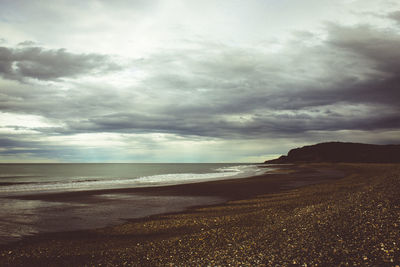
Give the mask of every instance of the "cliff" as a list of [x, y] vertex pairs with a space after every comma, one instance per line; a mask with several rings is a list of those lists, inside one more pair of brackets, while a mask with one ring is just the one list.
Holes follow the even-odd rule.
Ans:
[[336, 162], [359, 163], [400, 163], [400, 145], [379, 145], [355, 143], [331, 142], [326, 143], [321, 143], [290, 150], [288, 154], [277, 159], [265, 161], [265, 163], [278, 164], [309, 162]]

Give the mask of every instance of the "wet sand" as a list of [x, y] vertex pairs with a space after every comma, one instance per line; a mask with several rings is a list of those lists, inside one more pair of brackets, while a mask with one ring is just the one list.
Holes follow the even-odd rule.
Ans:
[[[0, 247], [0, 266], [80, 266], [84, 265], [133, 266], [231, 266], [310, 265], [328, 266], [345, 264], [352, 265], [358, 264], [376, 266], [396, 266], [400, 260], [399, 244], [400, 206], [398, 194], [400, 190], [400, 165], [378, 164], [311, 164], [288, 167], [282, 172], [251, 178], [154, 188], [112, 190], [112, 194], [147, 194], [165, 196], [198, 196], [219, 197], [229, 201], [223, 204], [193, 208], [183, 212], [158, 215], [132, 220], [124, 224], [93, 230], [43, 234]], [[44, 195], [31, 197], [57, 201], [87, 201], [102, 191]]]

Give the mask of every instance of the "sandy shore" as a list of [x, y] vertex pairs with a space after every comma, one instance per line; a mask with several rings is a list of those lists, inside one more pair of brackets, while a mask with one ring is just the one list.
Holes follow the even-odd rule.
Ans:
[[[124, 224], [95, 230], [45, 234], [2, 246], [0, 250], [0, 266], [80, 266], [84, 265], [133, 266], [254, 266], [286, 265], [329, 266], [345, 265], [396, 266], [400, 259], [399, 243], [400, 237], [400, 165], [378, 164], [314, 164], [289, 168], [285, 172], [252, 178], [146, 189], [122, 190], [117, 192], [124, 193], [193, 196], [218, 196], [231, 200], [224, 204], [196, 208], [180, 213], [153, 216], [141, 219], [136, 219]], [[44, 199], [58, 201], [74, 198], [83, 201], [91, 196], [86, 193], [75, 193], [34, 196]]]

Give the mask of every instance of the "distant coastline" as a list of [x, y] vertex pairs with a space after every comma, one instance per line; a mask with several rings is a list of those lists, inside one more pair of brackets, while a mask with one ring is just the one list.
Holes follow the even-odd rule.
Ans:
[[287, 155], [284, 155], [276, 159], [266, 161], [263, 163], [274, 164], [299, 163], [320, 163], [324, 162], [329, 163], [400, 163], [400, 145], [380, 145], [343, 142], [326, 142], [293, 149], [289, 151]]

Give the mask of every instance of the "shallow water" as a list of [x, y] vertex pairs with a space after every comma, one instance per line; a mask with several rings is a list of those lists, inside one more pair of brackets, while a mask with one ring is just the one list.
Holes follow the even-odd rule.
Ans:
[[118, 224], [127, 219], [140, 218], [156, 214], [159, 214], [182, 211], [192, 206], [217, 204], [223, 202], [223, 199], [214, 197], [194, 197], [172, 196], [151, 196], [122, 194], [93, 196], [97, 199], [90, 203], [68, 202], [49, 202], [40, 200], [0, 199], [0, 207], [1, 211], [0, 224], [0, 244], [16, 241], [23, 237], [46, 232], [55, 232], [79, 230], [92, 229]]
[[0, 243], [5, 243], [17, 240], [25, 236], [37, 234], [43, 232], [54, 232], [97, 228], [117, 224], [128, 218], [139, 218], [151, 215], [185, 210], [191, 206], [216, 204], [225, 201], [219, 197], [141, 195], [137, 194], [94, 194], [74, 199], [65, 199], [61, 201], [49, 201], [37, 199], [23, 199], [22, 196], [32, 196], [48, 193], [58, 193], [80, 191], [158, 186], [224, 179], [241, 178], [265, 173], [269, 168], [260, 168], [255, 165], [235, 164], [0, 164]]

